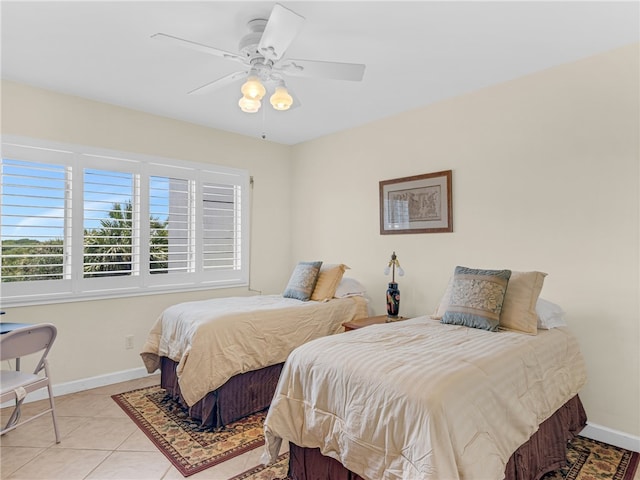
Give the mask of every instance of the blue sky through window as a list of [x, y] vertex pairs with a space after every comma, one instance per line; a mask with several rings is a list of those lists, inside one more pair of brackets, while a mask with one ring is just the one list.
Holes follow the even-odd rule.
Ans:
[[2, 240], [16, 240], [22, 238], [31, 238], [42, 241], [50, 239], [63, 239], [64, 233], [66, 167], [58, 165], [52, 165], [8, 159], [3, 159], [2, 170], [2, 195], [0, 200], [2, 205]]
[[128, 204], [134, 201], [133, 197], [134, 191], [133, 182], [134, 178], [132, 173], [128, 173], [91, 169], [84, 169], [84, 217], [83, 226], [85, 230], [99, 229], [101, 226], [101, 221], [109, 218], [111, 212], [117, 203], [123, 212]]
[[[60, 240], [64, 238], [64, 228], [67, 166], [47, 164], [2, 158], [2, 193], [0, 200], [2, 205], [1, 228], [2, 241], [28, 238], [44, 241], [55, 239]], [[134, 174], [128, 173], [91, 169], [84, 169], [84, 229], [100, 228], [100, 221], [109, 218], [109, 212], [115, 203], [119, 203], [123, 209], [127, 202], [132, 202], [134, 193]], [[171, 179], [164, 177], [150, 177], [150, 191], [152, 196], [151, 213], [153, 217], [164, 222], [169, 216], [169, 195]]]

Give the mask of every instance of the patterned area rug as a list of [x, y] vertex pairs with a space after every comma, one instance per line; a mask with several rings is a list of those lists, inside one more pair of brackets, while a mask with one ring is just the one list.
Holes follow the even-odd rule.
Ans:
[[[201, 430], [197, 423], [190, 420], [185, 410], [165, 394], [161, 387], [155, 386], [116, 395], [112, 397], [182, 474], [188, 476], [220, 463], [264, 444], [263, 427], [265, 413], [256, 414], [234, 423], [218, 431]], [[564, 468], [547, 474], [540, 480], [632, 480], [639, 463], [639, 454], [579, 436], [569, 443], [567, 454], [568, 465]], [[228, 480], [287, 480], [288, 454], [279, 456], [278, 462], [267, 467], [257, 466]]]
[[264, 412], [252, 415], [216, 431], [200, 428], [197, 422], [190, 420], [186, 410], [173, 400], [158, 386], [153, 386], [111, 396], [116, 402], [181, 473], [185, 477], [203, 470], [264, 445], [263, 424], [265, 416]]
[[229, 480], [288, 480], [289, 478], [287, 475], [288, 469], [289, 455], [286, 453], [279, 456], [277, 462], [272, 465], [266, 467], [264, 466], [257, 466]]
[[639, 463], [639, 453], [616, 447], [577, 435], [570, 443], [567, 453], [568, 466], [547, 474], [540, 480], [632, 480]]

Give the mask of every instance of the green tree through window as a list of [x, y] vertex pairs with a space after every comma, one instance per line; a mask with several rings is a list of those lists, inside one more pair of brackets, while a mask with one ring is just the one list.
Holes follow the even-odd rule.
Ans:
[[25, 238], [16, 240], [6, 240], [2, 242], [2, 251], [3, 261], [1, 271], [2, 282], [13, 282], [60, 279], [63, 277], [63, 241], [56, 239], [45, 241], [40, 241], [33, 239]]
[[[132, 271], [132, 204], [128, 202], [123, 206], [119, 203], [114, 204], [108, 218], [100, 221], [101, 227], [84, 231], [84, 278], [103, 276], [130, 275]], [[3, 262], [1, 271], [3, 282], [61, 279], [63, 275], [63, 241], [59, 239], [44, 241], [26, 238], [17, 240], [7, 240], [2, 243]], [[167, 273], [168, 241], [167, 222], [150, 216], [150, 273]]]
[[[132, 261], [132, 205], [130, 201], [123, 206], [118, 203], [114, 203], [108, 218], [100, 221], [101, 228], [84, 230], [84, 274], [85, 278], [105, 276], [129, 275], [133, 272]], [[166, 227], [168, 221], [162, 221], [157, 218], [150, 217], [150, 267], [151, 273], [167, 273], [168, 237]]]

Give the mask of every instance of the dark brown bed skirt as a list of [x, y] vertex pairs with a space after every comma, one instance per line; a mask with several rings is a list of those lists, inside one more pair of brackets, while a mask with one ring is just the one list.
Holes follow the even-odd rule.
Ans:
[[[550, 418], [543, 422], [529, 440], [515, 451], [506, 466], [505, 475], [505, 480], [537, 480], [545, 474], [558, 468], [566, 463], [567, 442], [581, 431], [586, 424], [586, 414], [579, 397], [575, 396], [553, 414]], [[365, 480], [359, 476], [347, 470], [341, 463], [334, 459], [321, 454], [319, 448], [303, 448], [290, 443], [289, 477], [293, 480]]]
[[[209, 393], [202, 399], [189, 408], [189, 415], [203, 426], [215, 428], [223, 426], [246, 416], [263, 410], [269, 407], [274, 394], [283, 364], [281, 363], [234, 376], [219, 388]], [[172, 397], [186, 407], [186, 403], [181, 395], [176, 372], [177, 363], [165, 357], [161, 357], [161, 377], [160, 386], [166, 390]]]

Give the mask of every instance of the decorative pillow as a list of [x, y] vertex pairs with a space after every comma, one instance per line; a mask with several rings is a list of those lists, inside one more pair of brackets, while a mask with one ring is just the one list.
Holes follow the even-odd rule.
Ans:
[[311, 296], [311, 300], [318, 301], [323, 301], [333, 298], [337, 288], [341, 280], [346, 269], [350, 269], [347, 265], [341, 264], [336, 265], [324, 265], [321, 267], [315, 287]]
[[457, 266], [455, 269], [448, 309], [443, 316], [441, 322], [447, 324], [459, 325], [492, 331], [497, 330], [505, 294], [511, 274], [511, 270], [486, 270], [472, 269], [465, 267]]
[[543, 329], [551, 329], [553, 328], [567, 326], [567, 324], [564, 318], [564, 311], [559, 305], [539, 297], [536, 304], [536, 310], [538, 317], [538, 328]]
[[283, 295], [284, 297], [297, 299], [304, 301], [308, 301], [315, 287], [322, 262], [318, 261], [316, 262], [299, 262], [293, 271]]
[[366, 292], [366, 288], [357, 280], [352, 278], [347, 277], [343, 277], [334, 294], [334, 298], [342, 298], [352, 296], [364, 296]]
[[536, 271], [526, 272], [522, 272], [512, 271], [507, 287], [500, 317], [500, 329], [502, 329], [536, 335], [537, 331], [538, 316], [536, 312], [536, 304], [542, 288], [546, 273]]

